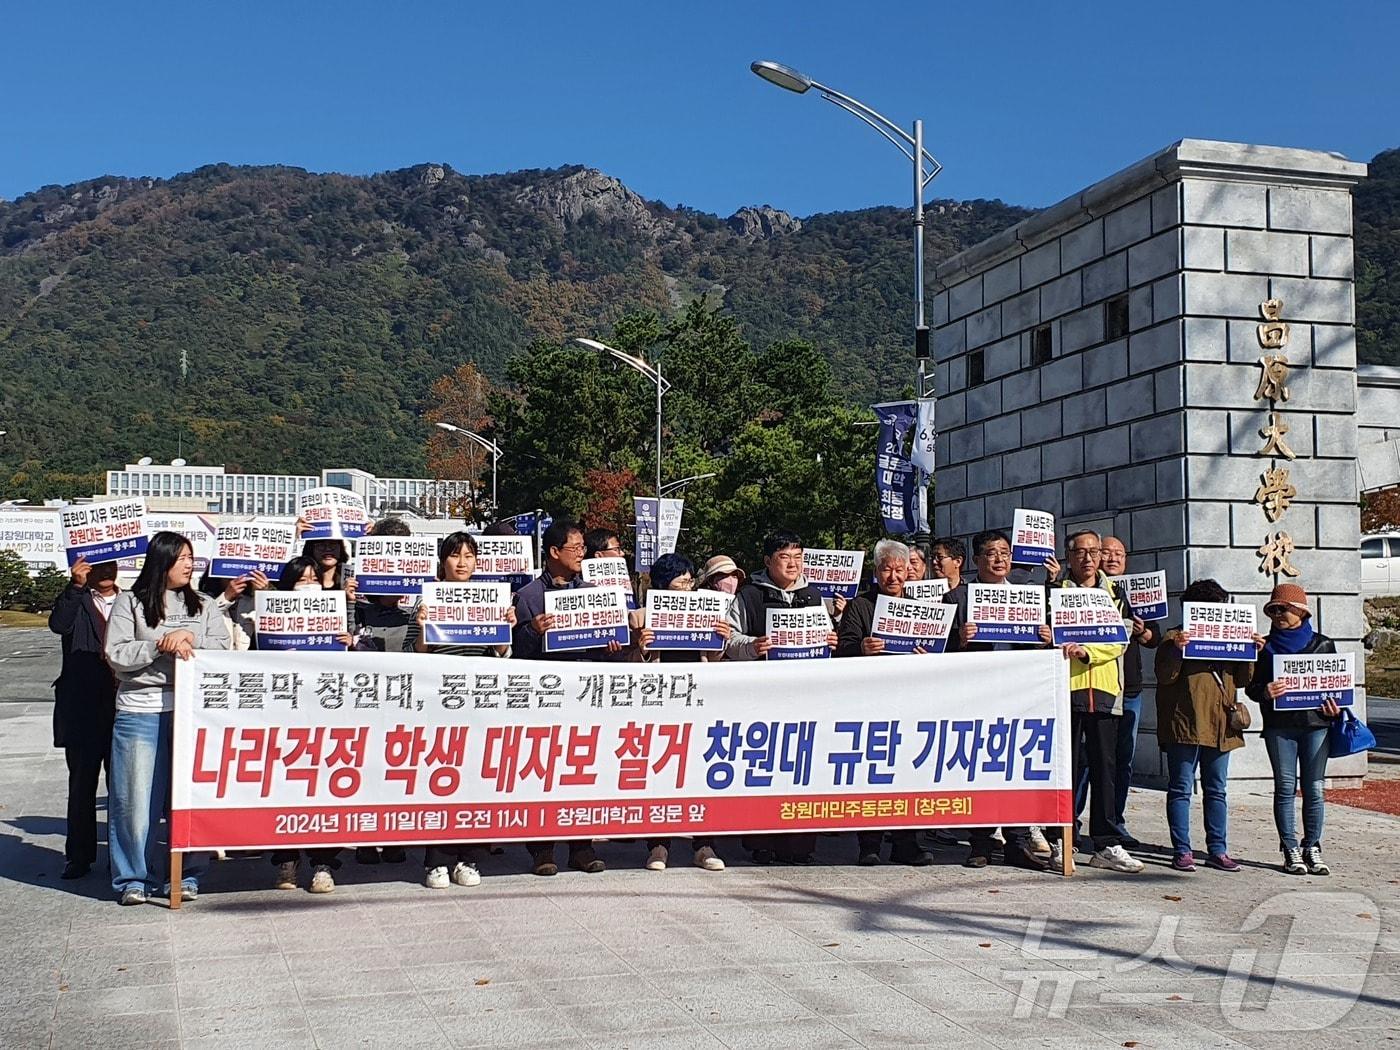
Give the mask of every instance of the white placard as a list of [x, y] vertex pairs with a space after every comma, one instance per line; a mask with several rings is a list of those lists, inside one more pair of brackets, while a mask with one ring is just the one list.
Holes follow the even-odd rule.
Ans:
[[65, 554], [69, 568], [82, 558], [91, 565], [136, 557], [145, 553], [149, 537], [145, 521], [145, 500], [137, 498], [71, 506], [59, 510], [64, 537]]
[[714, 623], [725, 618], [734, 597], [715, 590], [672, 591], [652, 589], [647, 592], [645, 606], [645, 626], [654, 633], [649, 648], [660, 650], [683, 650], [722, 651], [725, 639], [715, 630]]
[[976, 643], [1042, 644], [1039, 629], [1045, 623], [1045, 588], [1037, 585], [993, 584], [972, 582], [968, 584], [967, 622], [977, 626]]
[[437, 545], [434, 539], [423, 537], [367, 536], [356, 542], [353, 564], [357, 596], [396, 595], [418, 595], [424, 584], [435, 581], [437, 565]]
[[223, 579], [233, 579], [259, 571], [275, 580], [297, 545], [297, 536], [293, 525], [264, 522], [225, 523], [217, 526], [210, 576]]
[[1145, 621], [1166, 619], [1168, 613], [1166, 572], [1162, 571], [1110, 577], [1122, 590], [1135, 615]]
[[806, 580], [826, 598], [842, 597], [848, 599], [857, 596], [861, 580], [864, 558], [864, 551], [852, 551], [808, 548], [803, 551], [803, 572]]
[[64, 534], [58, 509], [29, 511], [0, 509], [0, 550], [11, 550], [22, 559], [32, 574], [46, 567], [66, 570], [69, 566], [65, 554]]
[[337, 637], [348, 633], [347, 606], [345, 592], [337, 590], [264, 590], [255, 592], [254, 607], [257, 646], [260, 651], [271, 650], [320, 651], [343, 650], [347, 648]]
[[1020, 565], [1041, 566], [1047, 558], [1055, 556], [1055, 515], [1042, 511], [1022, 508], [1015, 510], [1012, 533], [1012, 563]]
[[919, 649], [929, 653], [945, 652], [956, 613], [956, 606], [939, 602], [928, 602], [893, 598], [882, 593], [876, 597], [871, 636], [884, 639], [886, 653], [911, 653]]
[[1097, 587], [1053, 587], [1049, 591], [1052, 640], [1055, 645], [1071, 644], [1128, 644], [1129, 637], [1122, 615], [1109, 592]]
[[1257, 632], [1257, 616], [1254, 606], [1227, 603], [1184, 602], [1183, 607], [1183, 629], [1190, 636], [1182, 656], [1189, 659], [1253, 661], [1258, 653], [1253, 637]]
[[833, 631], [832, 621], [823, 605], [803, 608], [791, 609], [768, 608], [766, 620], [766, 635], [770, 644], [766, 656], [768, 660], [826, 659], [832, 654], [827, 636]]
[[624, 646], [630, 641], [626, 593], [621, 587], [577, 587], [545, 591], [545, 613], [554, 618], [554, 626], [544, 633], [544, 652], [556, 652], [605, 647], [613, 640]]
[[508, 614], [512, 606], [510, 585], [503, 582], [428, 582], [421, 586], [421, 599], [426, 615], [422, 637], [428, 645], [502, 645], [511, 642], [511, 629]]
[[303, 541], [322, 539], [358, 539], [367, 533], [369, 520], [364, 501], [356, 492], [334, 487], [325, 487], [305, 490], [298, 494], [297, 501], [298, 515], [311, 526], [302, 535]]
[[947, 578], [912, 580], [906, 581], [903, 589], [904, 597], [914, 601], [933, 602], [940, 601], [949, 588]]

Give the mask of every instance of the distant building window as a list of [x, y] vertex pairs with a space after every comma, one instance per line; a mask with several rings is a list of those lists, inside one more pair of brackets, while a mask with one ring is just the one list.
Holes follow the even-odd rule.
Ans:
[[980, 385], [985, 381], [985, 369], [984, 352], [979, 349], [969, 354], [967, 367], [969, 387]]
[[1051, 326], [1047, 324], [1034, 327], [1031, 336], [1031, 366], [1039, 366], [1048, 363], [1052, 357], [1053, 344]]
[[1107, 300], [1104, 305], [1105, 315], [1104, 321], [1105, 337], [1107, 341], [1113, 341], [1125, 337], [1129, 330], [1129, 301], [1128, 294], [1124, 293]]

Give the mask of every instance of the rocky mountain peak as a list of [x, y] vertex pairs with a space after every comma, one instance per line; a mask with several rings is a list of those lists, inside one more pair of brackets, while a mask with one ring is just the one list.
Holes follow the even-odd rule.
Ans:
[[801, 221], [783, 211], [767, 205], [753, 207], [743, 207], [726, 220], [728, 226], [740, 239], [752, 241], [769, 239], [798, 232], [802, 227]]

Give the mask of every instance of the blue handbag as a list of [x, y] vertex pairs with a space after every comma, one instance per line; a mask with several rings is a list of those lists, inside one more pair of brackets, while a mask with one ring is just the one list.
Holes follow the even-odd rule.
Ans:
[[1340, 758], [1377, 747], [1377, 741], [1372, 731], [1347, 708], [1343, 708], [1340, 717], [1329, 727], [1329, 758]]

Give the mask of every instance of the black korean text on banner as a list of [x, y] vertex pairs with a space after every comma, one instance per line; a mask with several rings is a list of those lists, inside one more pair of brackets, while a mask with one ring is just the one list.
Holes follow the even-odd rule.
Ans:
[[67, 562], [70, 567], [83, 558], [90, 564], [110, 562], [145, 554], [148, 538], [145, 521], [146, 511], [144, 499], [129, 499], [64, 507], [60, 512]]
[[619, 587], [578, 587], [545, 591], [545, 613], [554, 618], [554, 626], [545, 632], [542, 645], [547, 653], [606, 647], [612, 642], [625, 646], [630, 640], [625, 591]]
[[426, 618], [423, 629], [423, 640], [430, 645], [502, 645], [511, 642], [511, 627], [507, 616], [512, 606], [510, 584], [497, 582], [473, 582], [428, 582], [421, 586], [421, 601], [425, 609]]
[[1340, 707], [1354, 706], [1355, 701], [1355, 655], [1351, 653], [1311, 653], [1307, 654], [1273, 654], [1274, 681], [1284, 684], [1285, 693], [1272, 701], [1276, 710], [1299, 710], [1319, 708], [1328, 700]]
[[1040, 628], [1045, 622], [1045, 588], [1037, 585], [994, 584], [973, 582], [968, 584], [968, 610], [967, 621], [977, 626], [976, 643], [1041, 644]]
[[1161, 570], [1155, 572], [1118, 576], [1109, 578], [1119, 586], [1136, 616], [1145, 621], [1166, 619], [1168, 612], [1166, 572]]
[[536, 575], [532, 537], [526, 535], [504, 536], [482, 536], [475, 537], [477, 546], [477, 568], [472, 578], [483, 581], [506, 582], [511, 586], [512, 591], [520, 589]]
[[1129, 640], [1127, 628], [1110, 593], [1097, 587], [1059, 587], [1049, 590], [1052, 644], [1127, 644]]
[[824, 659], [831, 656], [828, 636], [833, 629], [832, 622], [823, 606], [794, 609], [768, 608], [766, 620], [767, 636], [770, 645], [765, 658], [771, 661], [780, 660]]
[[1055, 518], [1051, 513], [1030, 509], [1016, 509], [1013, 520], [1012, 539], [1012, 564], [1038, 566], [1055, 555]]
[[348, 490], [332, 487], [303, 490], [297, 497], [298, 515], [310, 525], [301, 538], [305, 541], [320, 539], [358, 539], [367, 533], [369, 520], [364, 501], [358, 494]]
[[1257, 632], [1257, 616], [1254, 606], [1223, 603], [1184, 602], [1182, 628], [1190, 636], [1182, 655], [1189, 659], [1252, 661], [1256, 658], [1257, 648], [1253, 640]]
[[581, 575], [584, 582], [592, 586], [614, 586], [621, 587], [627, 595], [627, 609], [632, 610], [637, 608], [632, 580], [626, 559], [619, 557], [597, 557], [584, 560], [581, 566]]
[[346, 596], [343, 591], [321, 590], [283, 591], [279, 590], [256, 591], [254, 612], [257, 643], [260, 650], [343, 651], [346, 647], [339, 637], [348, 633]]
[[864, 551], [825, 550], [809, 548], [803, 551], [803, 573], [808, 583], [820, 592], [824, 598], [853, 598], [858, 593], [861, 581], [864, 556]]
[[23, 560], [32, 574], [46, 567], [59, 568], [66, 567], [64, 532], [58, 510], [25, 511], [0, 508], [0, 550], [11, 550]]
[[910, 600], [917, 601], [933, 602], [940, 601], [949, 588], [947, 579], [927, 579], [925, 580], [909, 580], [905, 582], [903, 589], [904, 597]]
[[717, 622], [724, 619], [733, 600], [733, 596], [717, 591], [702, 589], [693, 591], [650, 590], [646, 595], [645, 626], [654, 633], [649, 649], [670, 650], [722, 651], [726, 642], [715, 628]]
[[940, 653], [945, 651], [956, 611], [956, 605], [900, 599], [881, 594], [876, 597], [871, 636], [885, 640], [884, 652], [891, 653]]
[[437, 566], [437, 545], [434, 539], [423, 537], [368, 536], [356, 542], [353, 564], [357, 596], [401, 595], [419, 595], [424, 584], [435, 581]]
[[294, 525], [277, 523], [249, 522], [222, 524], [217, 527], [210, 576], [222, 579], [234, 579], [259, 571], [275, 580], [298, 543]]
[[759, 663], [655, 665], [513, 660], [412, 654], [250, 653], [200, 651], [176, 671], [171, 839], [175, 849], [255, 849], [707, 834], [1068, 823], [1072, 818], [1068, 677], [1058, 651], [960, 654], [956, 673], [929, 689], [928, 664], [918, 660], [837, 660], [768, 666]]

